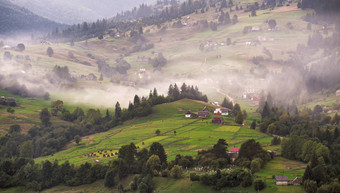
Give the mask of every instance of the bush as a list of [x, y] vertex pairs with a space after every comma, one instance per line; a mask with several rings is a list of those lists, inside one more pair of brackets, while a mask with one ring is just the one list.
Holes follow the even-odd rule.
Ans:
[[167, 170], [163, 170], [161, 174], [162, 176], [163, 177], [168, 177], [170, 172], [168, 171], [170, 170], [165, 169]]
[[200, 176], [198, 175], [196, 174], [198, 173], [193, 172], [191, 173], [190, 174], [190, 180], [193, 181], [199, 181], [200, 180]]
[[261, 180], [256, 180], [254, 183], [254, 187], [256, 191], [259, 191], [265, 188], [265, 182]]
[[108, 187], [113, 187], [115, 184], [115, 179], [114, 179], [116, 175], [117, 174], [113, 171], [108, 171], [105, 176], [104, 183], [105, 186]]
[[171, 176], [175, 178], [179, 178], [182, 177], [183, 171], [181, 166], [177, 165], [175, 165], [171, 170]]

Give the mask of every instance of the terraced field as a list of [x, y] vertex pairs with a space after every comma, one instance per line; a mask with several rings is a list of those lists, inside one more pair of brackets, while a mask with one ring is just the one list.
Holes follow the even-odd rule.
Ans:
[[[257, 131], [244, 127], [236, 125], [231, 118], [225, 118], [234, 124], [232, 125], [215, 125], [211, 124], [211, 119], [186, 119], [184, 116], [186, 110], [203, 109], [204, 105], [188, 99], [186, 99], [172, 103], [158, 105], [153, 108], [153, 114], [148, 117], [129, 121], [123, 125], [110, 130], [110, 131], [86, 137], [84, 137], [80, 145], [72, 144], [68, 145], [68, 149], [55, 154], [51, 156], [36, 159], [37, 163], [46, 160], [58, 160], [61, 162], [68, 160], [72, 163], [77, 164], [81, 164], [85, 162], [92, 162], [99, 159], [102, 162], [107, 162], [117, 156], [116, 154], [121, 146], [134, 142], [139, 149], [148, 148], [153, 142], [159, 142], [163, 144], [168, 156], [168, 160], [173, 160], [177, 154], [190, 155], [194, 156], [197, 155], [197, 151], [209, 148], [221, 138], [226, 139], [230, 147], [235, 146], [240, 146], [240, 144], [249, 139], [254, 139], [259, 140], [266, 144], [270, 143], [271, 137]], [[161, 131], [159, 137], [154, 133], [158, 129]], [[211, 112], [214, 108], [209, 107]]]

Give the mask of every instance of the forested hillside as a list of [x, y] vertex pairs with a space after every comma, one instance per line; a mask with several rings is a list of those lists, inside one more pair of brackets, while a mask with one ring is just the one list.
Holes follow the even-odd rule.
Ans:
[[0, 0], [0, 34], [4, 34], [16, 31], [25, 31], [23, 30], [29, 31], [36, 30], [34, 31], [42, 30], [46, 31], [49, 30], [49, 31], [57, 27], [63, 27], [63, 25], [51, 21], [42, 17], [38, 16], [26, 9], [13, 4], [6, 0]]
[[47, 1], [43, 0], [10, 0], [15, 4], [22, 6], [39, 15], [47, 18], [54, 21], [67, 24], [73, 24], [82, 22], [87, 21], [95, 21], [98, 19], [109, 18], [122, 11], [128, 10], [143, 3], [154, 4], [157, 0], [101, 0], [99, 4], [97, 1], [89, 0], [51, 0]]

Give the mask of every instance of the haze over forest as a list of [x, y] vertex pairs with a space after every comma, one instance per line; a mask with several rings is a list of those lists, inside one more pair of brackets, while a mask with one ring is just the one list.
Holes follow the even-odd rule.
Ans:
[[126, 11], [138, 6], [143, 3], [151, 5], [151, 4], [155, 4], [156, 0], [102, 0], [98, 1], [90, 0], [9, 0], [15, 4], [26, 8], [38, 15], [59, 23], [72, 25], [73, 24], [81, 23], [85, 21], [89, 22], [98, 20], [96, 19], [110, 18], [114, 16], [122, 11]]
[[0, 192], [138, 192], [145, 193], [160, 192], [171, 193], [175, 192], [216, 193], [220, 192], [307, 193], [340, 193], [340, 1], [330, 0], [88, 0], [0, 0]]

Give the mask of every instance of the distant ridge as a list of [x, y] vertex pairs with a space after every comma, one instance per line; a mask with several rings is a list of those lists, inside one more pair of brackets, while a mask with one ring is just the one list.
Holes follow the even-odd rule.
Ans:
[[22, 32], [27, 31], [25, 32], [36, 31], [51, 31], [57, 27], [66, 27], [66, 25], [59, 24], [39, 16], [24, 8], [16, 5], [7, 0], [0, 0], [0, 34], [7, 34], [15, 32]]

